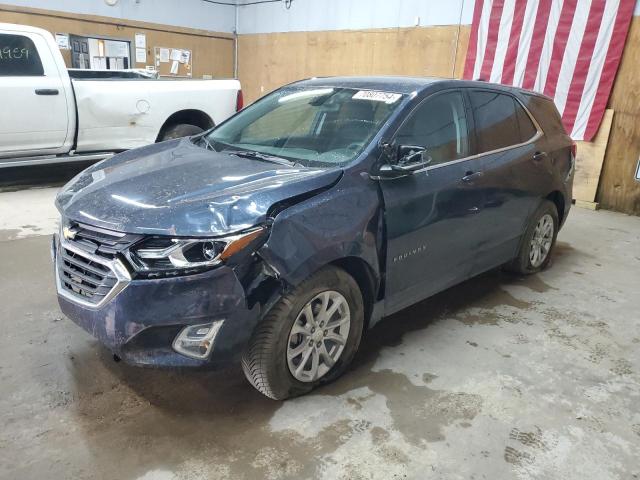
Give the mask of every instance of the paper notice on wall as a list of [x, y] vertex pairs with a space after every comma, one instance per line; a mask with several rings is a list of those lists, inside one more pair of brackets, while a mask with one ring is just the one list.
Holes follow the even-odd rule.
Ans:
[[179, 67], [179, 62], [176, 60], [175, 59], [172, 63], [170, 73], [174, 75], [175, 75], [178, 73]]
[[160, 48], [159, 59], [161, 63], [168, 63], [170, 59], [170, 50], [167, 48]]
[[190, 51], [186, 50], [182, 50], [181, 53], [180, 60], [179, 58], [180, 63], [184, 64], [188, 64], [190, 59]]
[[56, 41], [59, 49], [64, 50], [69, 50], [70, 48], [69, 35], [67, 34], [56, 33], [55, 36]]
[[182, 53], [183, 52], [179, 49], [171, 49], [170, 58], [173, 61], [180, 61]]
[[147, 57], [147, 53], [145, 48], [136, 48], [136, 56], [135, 54], [136, 63], [146, 63]]
[[136, 33], [135, 36], [135, 47], [137, 48], [146, 49], [146, 35], [143, 33]]
[[108, 40], [104, 40], [104, 46], [105, 52], [104, 56], [110, 57], [114, 57], [129, 58], [129, 42], [117, 41]]

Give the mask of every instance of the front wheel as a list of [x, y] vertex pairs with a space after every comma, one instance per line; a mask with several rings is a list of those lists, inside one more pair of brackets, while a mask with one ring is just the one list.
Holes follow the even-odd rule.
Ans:
[[507, 265], [507, 270], [521, 274], [530, 274], [535, 273], [546, 268], [550, 261], [551, 257], [551, 253], [556, 241], [559, 225], [557, 208], [553, 203], [547, 200], [543, 200], [531, 219], [522, 239], [518, 254], [511, 263]]
[[355, 280], [344, 271], [335, 267], [325, 267], [282, 297], [257, 327], [243, 355], [242, 365], [246, 378], [260, 392], [270, 398], [280, 400], [300, 395], [336, 378], [344, 372], [356, 353], [362, 334], [364, 319], [362, 295]]

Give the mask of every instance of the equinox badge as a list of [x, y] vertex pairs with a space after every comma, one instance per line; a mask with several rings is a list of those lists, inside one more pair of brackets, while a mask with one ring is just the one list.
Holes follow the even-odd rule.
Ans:
[[425, 252], [427, 248], [427, 244], [423, 244], [409, 251], [400, 254], [394, 257], [393, 258], [393, 262], [399, 262], [419, 253]]

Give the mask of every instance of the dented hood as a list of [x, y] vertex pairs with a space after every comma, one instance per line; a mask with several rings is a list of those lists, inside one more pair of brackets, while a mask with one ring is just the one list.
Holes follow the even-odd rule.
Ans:
[[148, 146], [120, 154], [92, 166], [70, 181], [58, 194], [56, 205], [65, 218], [121, 232], [184, 236], [215, 236], [235, 232], [264, 222], [269, 209], [274, 203], [329, 186], [339, 179], [342, 172], [338, 169], [320, 169], [289, 166], [214, 152], [195, 145], [188, 138]]

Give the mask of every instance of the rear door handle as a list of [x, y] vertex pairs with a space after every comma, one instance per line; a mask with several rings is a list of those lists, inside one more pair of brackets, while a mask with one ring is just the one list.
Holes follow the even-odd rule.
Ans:
[[470, 171], [466, 172], [464, 177], [462, 177], [462, 181], [466, 183], [470, 183], [479, 178], [482, 177], [483, 173], [481, 172], [473, 172]]
[[36, 95], [40, 95], [51, 96], [60, 94], [58, 89], [36, 89], [35, 92]]
[[547, 157], [547, 153], [542, 151], [539, 151], [534, 153], [533, 157], [532, 157], [534, 161], [540, 161], [546, 158]]

